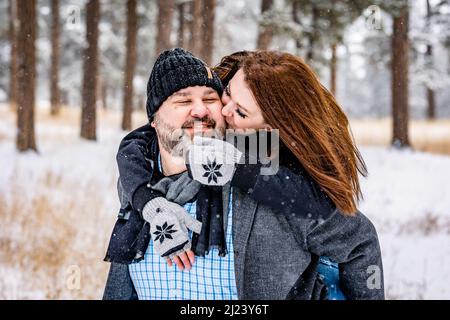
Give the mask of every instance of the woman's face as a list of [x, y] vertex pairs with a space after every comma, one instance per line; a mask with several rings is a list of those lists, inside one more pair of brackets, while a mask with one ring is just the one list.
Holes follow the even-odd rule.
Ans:
[[226, 87], [222, 96], [222, 102], [223, 104], [222, 113], [229, 128], [236, 129], [258, 129], [269, 128], [269, 127], [264, 120], [261, 110], [257, 104], [251, 91], [246, 84], [244, 72], [240, 68], [229, 82], [227, 87]]

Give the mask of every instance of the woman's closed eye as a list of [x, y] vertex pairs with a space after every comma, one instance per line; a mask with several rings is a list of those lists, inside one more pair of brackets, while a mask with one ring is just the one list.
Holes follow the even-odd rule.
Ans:
[[246, 115], [239, 110], [241, 109], [237, 108], [235, 109], [237, 110], [235, 110], [238, 115], [243, 118], [245, 118], [248, 116]]
[[[245, 119], [248, 116], [242, 112], [239, 108], [238, 106], [235, 110], [235, 111], [240, 117]], [[224, 91], [227, 96], [227, 97], [231, 98], [230, 90], [229, 88], [229, 84], [225, 87]]]

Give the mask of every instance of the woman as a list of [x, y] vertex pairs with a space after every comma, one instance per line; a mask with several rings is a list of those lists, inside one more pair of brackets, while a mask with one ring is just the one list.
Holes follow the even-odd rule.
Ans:
[[[223, 58], [221, 63], [213, 69], [223, 81], [225, 88], [222, 100], [224, 105], [222, 112], [229, 129], [268, 129], [277, 128], [282, 142], [279, 156], [281, 165], [298, 174], [304, 174], [314, 181], [311, 186], [313, 191], [322, 195], [322, 203], [315, 206], [318, 213], [326, 207], [329, 200], [345, 215], [354, 215], [357, 210], [357, 202], [362, 195], [358, 178], [358, 170], [363, 176], [367, 176], [367, 170], [364, 162], [350, 135], [348, 120], [331, 93], [323, 86], [310, 68], [299, 58], [291, 54], [271, 51], [262, 51], [254, 52], [242, 51]], [[254, 170], [245, 165], [238, 167], [231, 185], [242, 187], [251, 185], [255, 199], [278, 209], [285, 210], [290, 198], [295, 198], [291, 193], [287, 198], [287, 192], [266, 194], [262, 189], [255, 188], [256, 181], [249, 178]], [[337, 265], [325, 257], [321, 257], [319, 271], [329, 284], [338, 283]], [[330, 298], [343, 299], [338, 285]], [[299, 212], [305, 211], [303, 207], [289, 209]], [[287, 184], [283, 190], [292, 190]], [[265, 188], [271, 187], [265, 183]]]
[[[287, 214], [326, 216], [337, 208], [343, 215], [357, 215], [357, 202], [361, 195], [357, 173], [367, 174], [365, 165], [348, 131], [348, 120], [332, 96], [320, 83], [309, 67], [300, 59], [287, 53], [269, 52], [241, 52], [225, 57], [215, 69], [226, 87], [222, 100], [224, 105], [222, 112], [229, 126], [235, 129], [278, 129], [281, 141], [280, 150], [280, 170], [275, 176], [264, 179], [254, 170], [254, 166], [239, 165], [231, 184], [246, 191], [257, 201], [277, 209]], [[142, 131], [137, 140], [128, 138], [128, 142], [137, 143], [144, 147], [148, 138]], [[300, 177], [304, 183], [300, 186], [280, 178], [294, 175]], [[325, 260], [318, 270], [323, 270], [323, 266], [330, 261]]]

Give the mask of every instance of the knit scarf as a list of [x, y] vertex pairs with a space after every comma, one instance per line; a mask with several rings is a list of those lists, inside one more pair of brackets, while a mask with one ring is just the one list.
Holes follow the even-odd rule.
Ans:
[[204, 256], [208, 254], [211, 249], [218, 249], [219, 256], [223, 257], [228, 253], [226, 245], [223, 218], [222, 187], [201, 185], [200, 183], [190, 178], [187, 172], [163, 178], [151, 186], [151, 188], [162, 193], [168, 201], [174, 202], [182, 206], [189, 202], [196, 201], [196, 218], [202, 223], [201, 234], [193, 233], [191, 250], [198, 256]]

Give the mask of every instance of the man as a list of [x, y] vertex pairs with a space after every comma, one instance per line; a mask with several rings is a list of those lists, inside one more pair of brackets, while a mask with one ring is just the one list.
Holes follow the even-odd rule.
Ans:
[[[316, 215], [302, 216], [281, 213], [262, 199], [256, 200], [248, 195], [256, 179], [251, 179], [241, 188], [230, 188], [229, 184], [220, 189], [199, 187], [189, 179], [185, 180], [185, 166], [182, 159], [183, 140], [189, 140], [192, 136], [195, 120], [201, 120], [197, 128], [202, 131], [221, 130], [223, 122], [219, 116], [214, 93], [209, 88], [215, 89], [221, 95], [221, 88], [214, 74], [199, 60], [180, 48], [163, 53], [156, 62], [149, 81], [147, 109], [151, 126], [142, 127], [125, 138], [118, 154], [121, 189], [122, 214], [114, 229], [106, 259], [113, 262], [104, 294], [104, 299], [125, 299], [136, 298], [136, 290], [140, 299], [318, 299], [324, 297], [324, 285], [317, 273], [317, 256], [328, 256], [340, 263], [343, 277], [342, 282], [350, 299], [379, 299], [384, 297], [382, 285], [371, 289], [366, 286], [368, 266], [382, 266], [378, 255], [369, 255], [368, 252], [379, 251], [377, 236], [372, 224], [361, 213], [349, 219], [330, 206], [321, 211], [327, 213], [320, 218]], [[299, 175], [285, 169], [266, 183], [275, 185], [272, 197], [277, 197], [277, 192], [294, 192], [285, 188], [284, 181], [289, 181], [290, 185], [310, 191]], [[172, 242], [179, 230], [185, 230], [184, 224], [193, 230], [192, 245], [198, 257], [194, 263], [189, 236], [178, 238], [179, 245], [171, 248], [165, 247], [161, 235]], [[163, 222], [173, 211], [181, 211], [168, 203], [177, 203], [203, 224], [200, 229], [197, 221], [186, 221], [181, 212], [168, 223]], [[177, 264], [191, 270], [187, 273], [169, 267], [161, 255]], [[136, 140], [149, 141], [145, 148]], [[351, 245], [354, 237], [362, 246]], [[157, 139], [147, 138], [156, 131]], [[170, 134], [173, 128], [177, 135]], [[238, 176], [242, 180], [248, 177]], [[153, 243], [149, 239], [151, 232]]]
[[[210, 243], [203, 250], [208, 254], [209, 247], [224, 246], [217, 252], [211, 252], [198, 261], [199, 266], [187, 275], [170, 270], [173, 261], [181, 269], [190, 269], [195, 260], [187, 228], [200, 234], [202, 224], [195, 218], [198, 201], [187, 201], [186, 191], [191, 187], [196, 197], [201, 185], [194, 181], [182, 186], [184, 193], [179, 193], [177, 198], [186, 198], [182, 202], [185, 210], [171, 201], [167, 202], [167, 195], [154, 190], [163, 185], [167, 186], [167, 179], [152, 189], [152, 183], [164, 177], [177, 177], [186, 170], [183, 149], [189, 145], [195, 133], [199, 133], [222, 137], [225, 129], [225, 123], [221, 111], [222, 105], [220, 99], [223, 89], [220, 79], [200, 60], [180, 48], [162, 53], [158, 58], [149, 79], [147, 109], [151, 126], [156, 132], [157, 137], [151, 147], [154, 155], [153, 159], [149, 159], [150, 165], [156, 169], [153, 176], [146, 172], [141, 173], [142, 181], [129, 181], [128, 166], [120, 173], [119, 190], [125, 216], [121, 216], [115, 227], [105, 260], [114, 262], [111, 269], [112, 279], [117, 272], [113, 270], [125, 269], [125, 279], [131, 279], [134, 284], [142, 283], [137, 289], [141, 299], [193, 298], [206, 299], [218, 298], [229, 299], [237, 298], [233, 268], [218, 278], [214, 273], [217, 269], [227, 270], [224, 266], [234, 265], [232, 253], [223, 258], [218, 256], [226, 255], [225, 240], [231, 244], [231, 207], [224, 203], [228, 207], [225, 218], [220, 214], [209, 214], [213, 217], [220, 216], [220, 223], [223, 224], [222, 218], [228, 222], [227, 239], [218, 238], [216, 243]], [[176, 282], [188, 282], [192, 284], [194, 278], [201, 279], [201, 283], [196, 283], [194, 289], [178, 292], [171, 286]], [[154, 276], [154, 283], [145, 283], [140, 276], [153, 267], [161, 271]], [[117, 282], [109, 278], [109, 289], [114, 283], [119, 287], [123, 287], [122, 279]], [[111, 296], [107, 287], [104, 298], [121, 298]], [[174, 277], [161, 286], [161, 278]], [[169, 210], [171, 215], [176, 212], [178, 218], [168, 217]], [[120, 164], [122, 154], [119, 152], [117, 159]], [[124, 194], [123, 190], [132, 190], [131, 194]], [[196, 239], [199, 248], [203, 239]], [[128, 185], [139, 186], [136, 191]], [[125, 268], [124, 263], [135, 262]], [[228, 288], [224, 293], [224, 286], [228, 282]], [[154, 241], [149, 243], [150, 233]], [[167, 194], [176, 188], [166, 190]], [[133, 203], [134, 209], [128, 204]], [[225, 196], [228, 198], [229, 190]]]

